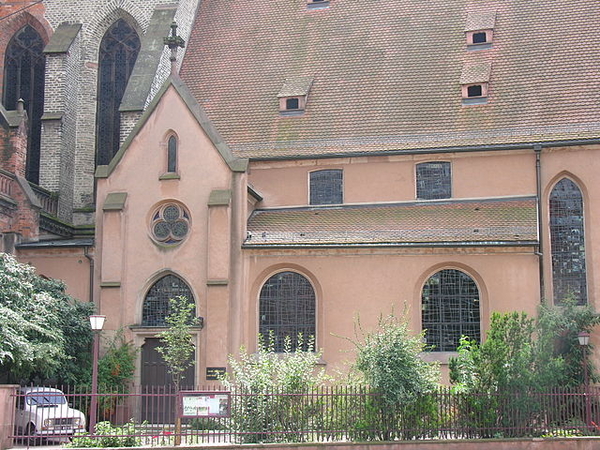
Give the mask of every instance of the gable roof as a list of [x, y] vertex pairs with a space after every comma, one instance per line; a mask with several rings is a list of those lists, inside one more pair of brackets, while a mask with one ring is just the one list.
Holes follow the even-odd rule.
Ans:
[[248, 161], [237, 157], [233, 154], [201, 107], [195, 100], [187, 88], [184, 82], [177, 76], [170, 76], [165, 82], [148, 107], [144, 112], [129, 135], [108, 165], [101, 165], [97, 167], [95, 175], [98, 178], [107, 178], [113, 171], [121, 160], [139, 131], [140, 131], [151, 116], [164, 95], [170, 87], [174, 88], [190, 112], [207, 135], [219, 153], [232, 171], [237, 172], [243, 172], [247, 170]]
[[536, 199], [532, 197], [484, 200], [440, 201], [368, 205], [348, 205], [331, 207], [285, 208], [254, 211], [248, 222], [249, 235], [244, 244], [246, 248], [291, 247], [370, 246], [457, 246], [537, 245], [537, 216]]
[[[351, 0], [332, 0], [326, 9], [308, 10], [305, 0], [280, 0], [268, 2], [201, 1], [180, 74], [236, 156], [260, 159], [310, 157], [494, 146], [519, 146], [524, 144], [597, 139], [600, 135], [600, 76], [597, 69], [600, 58], [600, 34], [582, 29], [582, 25], [600, 22], [600, 3], [596, 0], [434, 0], [423, 2], [404, 0], [370, 2]], [[302, 116], [280, 117], [277, 95], [287, 78], [314, 76], [306, 111]], [[464, 107], [461, 94], [461, 77], [464, 66], [491, 66], [488, 104]], [[491, 25], [493, 17], [494, 43], [488, 50], [468, 51], [464, 32], [478, 21]]]

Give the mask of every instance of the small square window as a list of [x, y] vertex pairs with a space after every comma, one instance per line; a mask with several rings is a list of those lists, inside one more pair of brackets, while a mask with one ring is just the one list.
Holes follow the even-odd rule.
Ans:
[[488, 49], [492, 47], [493, 38], [493, 34], [494, 34], [492, 29], [482, 29], [475, 31], [466, 31], [466, 38], [468, 50], [479, 50]]
[[299, 99], [297, 98], [289, 98], [287, 99], [286, 100], [286, 110], [298, 110], [299, 108]]
[[307, 0], [307, 8], [310, 10], [323, 9], [328, 7], [329, 5], [329, 0]]
[[474, 44], [485, 43], [487, 42], [487, 33], [483, 32], [478, 32], [473, 34], [473, 42]]
[[481, 97], [483, 92], [482, 90], [482, 86], [480, 85], [472, 85], [467, 87], [467, 96], [468, 98], [477, 97]]

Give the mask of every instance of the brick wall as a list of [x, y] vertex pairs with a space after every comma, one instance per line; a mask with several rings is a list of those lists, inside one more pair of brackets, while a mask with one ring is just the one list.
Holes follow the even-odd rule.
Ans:
[[[45, 119], [42, 130], [40, 185], [49, 190], [60, 193], [59, 202], [59, 217], [66, 221], [73, 221], [77, 224], [88, 223], [93, 219], [80, 214], [73, 215], [73, 210], [90, 210], [94, 204], [95, 140], [96, 123], [97, 65], [99, 44], [107, 29], [119, 18], [125, 19], [142, 35], [148, 27], [154, 8], [158, 5], [170, 5], [179, 3], [176, 17], [179, 27], [178, 32], [184, 39], [188, 39], [199, 0], [85, 0], [55, 0], [36, 5], [4, 21], [0, 30], [0, 61], [3, 61], [5, 49], [13, 35], [28, 22], [41, 34], [46, 43], [54, 30], [63, 22], [83, 24], [81, 30], [66, 54], [48, 54], [46, 70]], [[150, 101], [170, 72], [169, 54], [165, 50], [161, 57], [160, 65], [147, 101]], [[33, 1], [12, 1], [8, 3], [0, 2], [0, 18], [34, 3]], [[125, 114], [121, 136], [123, 141], [134, 126], [139, 114]], [[178, 57], [180, 63], [184, 53], [180, 51]], [[0, 86], [3, 79], [0, 70]]]

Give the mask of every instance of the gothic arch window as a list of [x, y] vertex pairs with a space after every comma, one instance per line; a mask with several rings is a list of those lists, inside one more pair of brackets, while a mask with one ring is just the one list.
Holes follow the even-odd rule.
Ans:
[[30, 25], [26, 25], [13, 36], [6, 49], [4, 65], [4, 80], [3, 103], [6, 108], [10, 110], [15, 109], [18, 100], [23, 99], [25, 108], [28, 114], [29, 120], [27, 161], [26, 166], [26, 179], [39, 184], [40, 145], [41, 139], [41, 119], [44, 107], [45, 58], [43, 53], [44, 43], [39, 33]]
[[[307, 349], [309, 339], [316, 337], [315, 314], [315, 307], [316, 301], [313, 287], [307, 278], [297, 272], [285, 271], [271, 276], [264, 284], [260, 292], [259, 303], [259, 332], [266, 342], [271, 334], [274, 339], [274, 347], [276, 352], [283, 352], [285, 348], [285, 341], [288, 337], [291, 344], [290, 350]], [[300, 333], [303, 338], [302, 346], [299, 346], [299, 337]]]
[[171, 135], [168, 140], [167, 147], [167, 173], [177, 173], [177, 149], [178, 145], [177, 138], [173, 135]]
[[456, 269], [444, 269], [434, 274], [425, 282], [422, 292], [422, 327], [425, 332], [426, 343], [434, 351], [456, 351], [459, 344], [459, 339], [464, 335], [479, 342], [481, 337], [480, 320], [480, 300], [479, 290], [474, 280], [468, 274]]
[[580, 305], [587, 304], [587, 289], [583, 199], [581, 191], [574, 181], [564, 177], [554, 187], [551, 192], [549, 201], [550, 223], [550, 235], [552, 266], [553, 293], [554, 301], [559, 304], [568, 298], [572, 298]]
[[147, 293], [143, 303], [142, 314], [142, 326], [159, 327], [166, 327], [165, 318], [169, 315], [170, 311], [169, 299], [176, 297], [182, 296], [192, 301], [194, 300], [191, 290], [187, 283], [176, 275], [168, 274], [161, 278], [153, 284]]
[[107, 165], [119, 148], [120, 140], [120, 119], [119, 108], [137, 57], [140, 47], [140, 39], [135, 30], [123, 19], [119, 19], [108, 29], [103, 38], [100, 45], [98, 63], [98, 77], [97, 110], [96, 119], [97, 125], [96, 136], [96, 165]]

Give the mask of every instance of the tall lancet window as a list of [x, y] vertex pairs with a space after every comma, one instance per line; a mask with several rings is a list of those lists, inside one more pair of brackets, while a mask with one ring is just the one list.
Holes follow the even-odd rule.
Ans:
[[26, 25], [13, 36], [6, 49], [4, 65], [4, 80], [3, 101], [4, 107], [10, 110], [16, 109], [17, 100], [22, 99], [29, 118], [28, 145], [26, 172], [27, 179], [35, 183], [39, 183], [40, 148], [41, 134], [41, 118], [43, 114], [44, 96], [45, 57], [43, 53], [44, 43], [38, 32], [31, 25]]
[[552, 267], [553, 293], [554, 302], [558, 304], [569, 298], [573, 298], [578, 305], [587, 304], [587, 291], [585, 245], [584, 214], [582, 193], [578, 186], [571, 180], [563, 177], [554, 187], [550, 195], [550, 228]]
[[96, 165], [103, 165], [108, 164], [119, 148], [120, 138], [120, 119], [119, 108], [140, 48], [140, 39], [135, 30], [124, 19], [118, 19], [106, 32], [100, 44], [99, 56], [97, 105], [96, 156]]
[[167, 157], [167, 172], [172, 173], [177, 172], [177, 138], [174, 136], [170, 136], [168, 140]]

